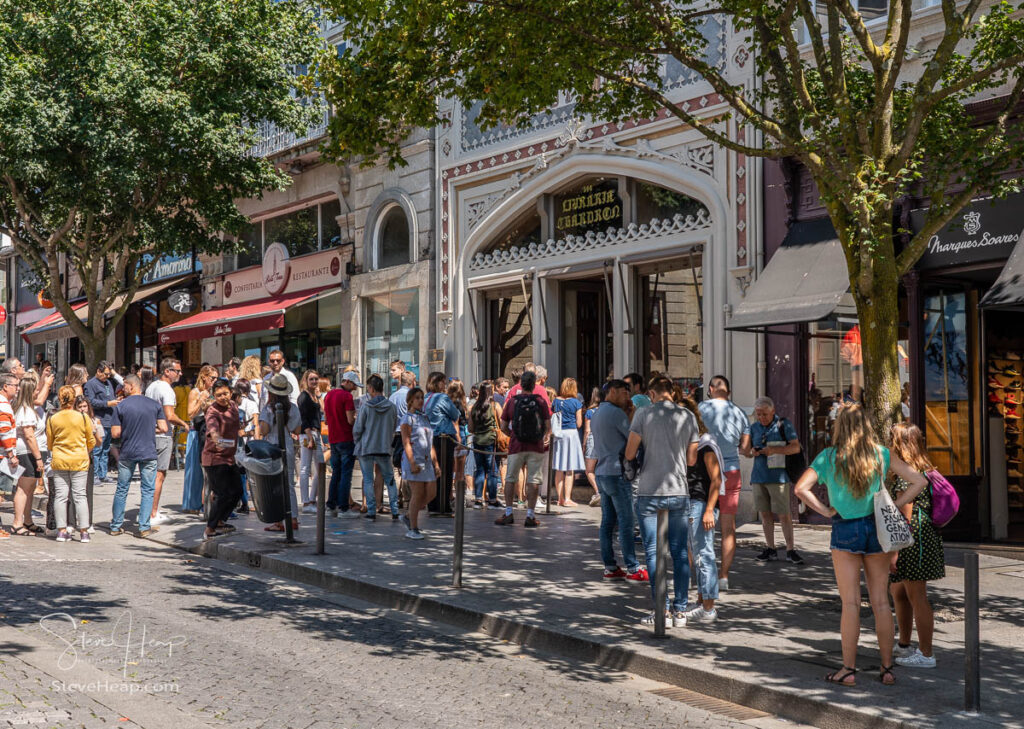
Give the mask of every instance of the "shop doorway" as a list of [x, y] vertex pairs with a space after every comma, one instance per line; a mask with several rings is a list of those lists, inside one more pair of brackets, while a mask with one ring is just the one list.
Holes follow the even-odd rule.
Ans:
[[614, 340], [610, 324], [611, 319], [606, 287], [602, 278], [562, 282], [561, 288], [563, 327], [561, 367], [562, 376], [576, 378], [579, 391], [588, 402], [593, 388], [601, 386], [611, 372], [614, 359]]

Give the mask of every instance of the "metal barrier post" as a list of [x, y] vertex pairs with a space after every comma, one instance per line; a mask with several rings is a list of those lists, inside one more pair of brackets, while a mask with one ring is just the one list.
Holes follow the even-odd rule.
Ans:
[[547, 465], [547, 492], [545, 502], [545, 514], [551, 514], [551, 509], [552, 493], [554, 490], [557, 495], [557, 489], [554, 484], [553, 451], [554, 441], [552, 436], [548, 449], [546, 461]]
[[292, 521], [291, 503], [292, 489], [289, 484], [290, 480], [288, 471], [290, 466], [287, 454], [287, 442], [286, 438], [290, 438], [290, 434], [286, 433], [284, 418], [283, 407], [281, 403], [276, 403], [275, 408], [275, 416], [277, 424], [278, 444], [281, 449], [282, 468], [282, 490], [284, 502], [285, 520], [285, 543], [295, 543]]
[[[315, 554], [320, 555], [325, 555], [325, 527], [326, 505], [326, 458], [325, 462], [319, 464], [317, 479], [317, 516], [316, 527], [317, 533]], [[322, 443], [318, 447], [322, 454]]]
[[455, 522], [453, 556], [453, 564], [452, 587], [462, 588], [462, 573], [465, 509], [465, 500], [464, 485], [460, 483], [454, 506], [455, 510]]
[[964, 707], [966, 711], [976, 713], [980, 711], [980, 631], [979, 608], [979, 555], [975, 552], [969, 552], [964, 555], [965, 627], [965, 680]]
[[658, 511], [657, 516], [656, 550], [655, 585], [655, 604], [654, 609], [655, 629], [654, 636], [660, 638], [666, 637], [666, 619], [665, 610], [667, 598], [667, 570], [668, 552], [667, 541], [668, 519], [668, 511], [663, 509]]

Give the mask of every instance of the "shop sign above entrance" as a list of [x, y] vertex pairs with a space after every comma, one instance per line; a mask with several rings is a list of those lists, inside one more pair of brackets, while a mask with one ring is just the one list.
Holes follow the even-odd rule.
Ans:
[[267, 247], [262, 265], [254, 266], [226, 275], [223, 280], [223, 303], [227, 305], [263, 299], [341, 284], [343, 269], [341, 247], [293, 258], [289, 256], [286, 248], [281, 244], [275, 243]]
[[196, 306], [196, 300], [188, 290], [179, 290], [170, 292], [168, 299], [168, 305], [171, 310], [180, 314], [186, 314], [194, 310]]
[[[143, 277], [142, 284], [146, 284], [172, 277], [180, 276], [193, 272], [193, 265], [198, 273], [202, 268], [201, 262], [197, 259], [193, 262], [193, 255], [184, 255], [164, 256], [159, 258], [151, 270]], [[152, 259], [147, 256], [144, 263]]]
[[[958, 213], [951, 223], [930, 238], [926, 249], [917, 266], [920, 269], [931, 269], [1008, 259], [1020, 235], [1020, 212], [1024, 199], [1024, 194], [1016, 194], [995, 202], [990, 198], [975, 201]], [[911, 223], [914, 230], [920, 230], [924, 223], [927, 209], [911, 211]]]

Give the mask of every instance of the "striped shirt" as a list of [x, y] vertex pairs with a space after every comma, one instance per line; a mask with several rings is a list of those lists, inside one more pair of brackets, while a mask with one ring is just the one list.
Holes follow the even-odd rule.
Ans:
[[13, 409], [6, 396], [0, 395], [0, 448], [3, 452], [1, 456], [6, 457], [8, 452], [13, 450], [17, 444], [15, 418]]

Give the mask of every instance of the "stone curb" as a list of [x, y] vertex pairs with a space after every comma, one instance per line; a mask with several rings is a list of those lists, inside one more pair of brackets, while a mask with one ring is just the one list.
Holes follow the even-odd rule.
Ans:
[[526, 647], [671, 684], [822, 729], [912, 729], [915, 724], [833, 704], [827, 701], [719, 675], [712, 671], [692, 667], [581, 637], [450, 604], [442, 600], [325, 572], [314, 567], [292, 563], [261, 552], [241, 549], [222, 542], [208, 541], [192, 546], [172, 541], [163, 541], [157, 536], [154, 541], [204, 557], [264, 571], [281, 578], [295, 581], [471, 631], [479, 632]]

